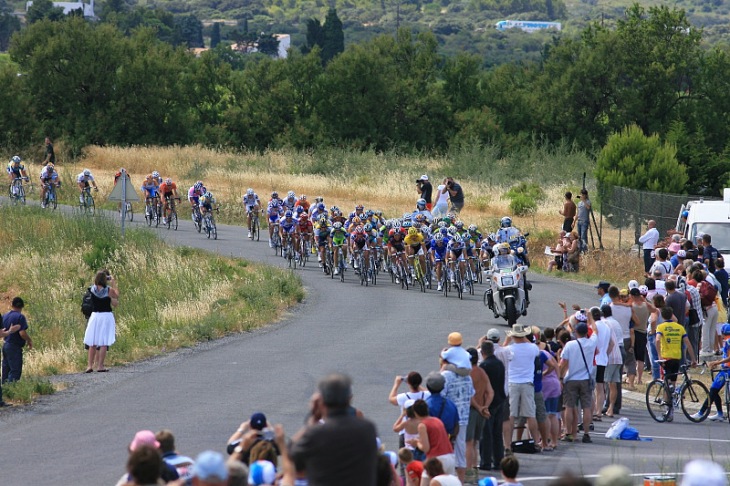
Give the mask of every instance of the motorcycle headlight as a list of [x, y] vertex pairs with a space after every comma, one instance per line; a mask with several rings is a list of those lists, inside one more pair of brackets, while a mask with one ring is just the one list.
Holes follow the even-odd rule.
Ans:
[[517, 251], [519, 252], [517, 253], [521, 253], [520, 254], [524, 252], [524, 248], [523, 247], [519, 247]]

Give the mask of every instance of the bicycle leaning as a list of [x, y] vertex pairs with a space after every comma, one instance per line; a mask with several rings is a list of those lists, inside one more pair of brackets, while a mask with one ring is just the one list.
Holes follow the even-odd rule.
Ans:
[[[680, 408], [689, 421], [696, 423], [704, 421], [709, 414], [710, 407], [706, 407], [705, 411], [701, 414], [702, 405], [709, 401], [709, 392], [707, 387], [703, 382], [691, 378], [688, 373], [689, 365], [681, 363], [678, 373], [683, 379], [681, 384], [673, 385], [667, 380], [657, 379], [650, 382], [646, 390], [646, 403], [649, 414], [656, 422], [673, 422], [673, 413], [675, 408]], [[663, 367], [667, 360], [657, 360]], [[700, 374], [704, 374], [706, 369], [704, 365]]]

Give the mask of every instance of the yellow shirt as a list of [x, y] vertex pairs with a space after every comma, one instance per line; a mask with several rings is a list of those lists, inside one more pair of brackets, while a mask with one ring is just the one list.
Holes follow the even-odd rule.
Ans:
[[661, 359], [682, 359], [682, 348], [683, 338], [687, 335], [684, 327], [674, 322], [664, 322], [657, 327], [657, 337], [660, 341], [661, 345]]
[[405, 236], [404, 241], [407, 245], [419, 245], [423, 244], [424, 240], [424, 236], [419, 232], [417, 235], [413, 236], [409, 234]]

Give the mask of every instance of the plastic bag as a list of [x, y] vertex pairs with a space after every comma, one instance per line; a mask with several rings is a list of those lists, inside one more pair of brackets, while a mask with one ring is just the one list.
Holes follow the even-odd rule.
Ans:
[[622, 440], [640, 440], [639, 437], [639, 431], [636, 429], [632, 427], [626, 427], [620, 434], [619, 438]]
[[613, 423], [604, 436], [608, 439], [619, 439], [621, 434], [629, 425], [629, 418], [623, 417], [618, 420], [613, 422]]

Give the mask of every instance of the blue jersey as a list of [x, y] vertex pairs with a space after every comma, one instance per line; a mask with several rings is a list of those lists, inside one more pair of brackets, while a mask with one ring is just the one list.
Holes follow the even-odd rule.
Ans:
[[144, 194], [146, 190], [149, 194], [149, 198], [153, 198], [158, 196], [158, 191], [159, 187], [155, 184], [153, 183], [149, 185], [145, 184], [141, 185], [141, 190]]
[[449, 241], [448, 246], [448, 250], [451, 251], [455, 252], [459, 252], [465, 249], [466, 248], [463, 241], [459, 243], [458, 243], [453, 239]]
[[440, 246], [436, 241], [437, 240], [431, 239], [430, 247], [437, 259], [444, 259], [448, 248], [446, 243], [442, 243]]
[[280, 223], [282, 230], [288, 233], [293, 233], [296, 228], [298, 222], [294, 218], [288, 219], [284, 218]]

